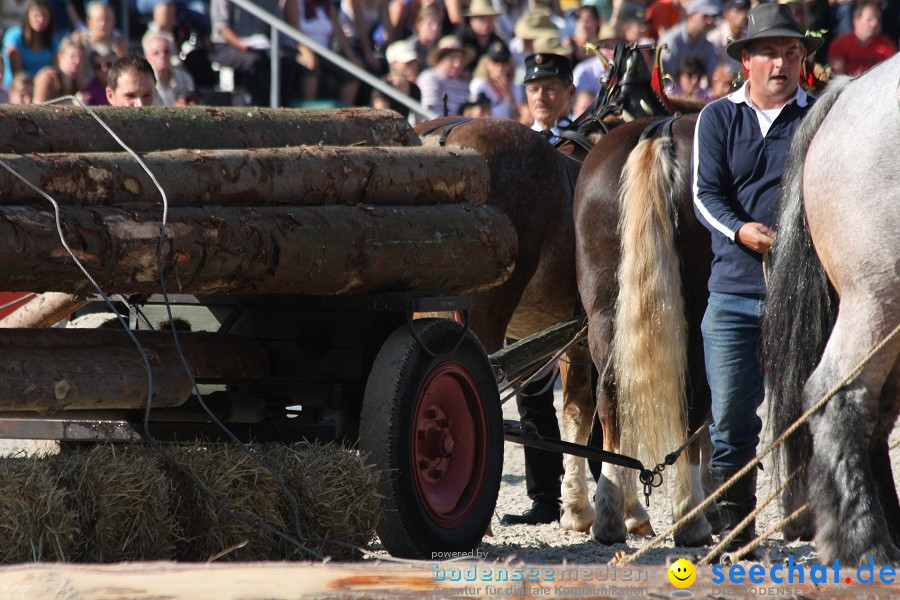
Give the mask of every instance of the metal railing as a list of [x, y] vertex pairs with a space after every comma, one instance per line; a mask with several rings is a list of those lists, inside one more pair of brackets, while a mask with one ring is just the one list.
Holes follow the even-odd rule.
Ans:
[[438, 115], [412, 98], [343, 57], [312, 39], [287, 23], [280, 17], [264, 10], [247, 0], [227, 0], [232, 4], [270, 25], [270, 60], [271, 76], [270, 105], [278, 108], [280, 101], [280, 52], [279, 33], [283, 33], [297, 42], [306, 46], [317, 54], [375, 89], [401, 103], [412, 111], [429, 119], [436, 118]]

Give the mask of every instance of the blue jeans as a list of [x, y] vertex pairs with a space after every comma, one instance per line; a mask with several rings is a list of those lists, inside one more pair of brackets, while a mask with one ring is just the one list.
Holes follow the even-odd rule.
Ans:
[[731, 468], [742, 467], [755, 456], [762, 424], [756, 412], [763, 399], [763, 377], [759, 359], [761, 323], [765, 308], [765, 297], [754, 294], [736, 294], [711, 292], [702, 324], [702, 331], [707, 377], [711, 392], [713, 423], [710, 428], [711, 439], [714, 447], [709, 466]]

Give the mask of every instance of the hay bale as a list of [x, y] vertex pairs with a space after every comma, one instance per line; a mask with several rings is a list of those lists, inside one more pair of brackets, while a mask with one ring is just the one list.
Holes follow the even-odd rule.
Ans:
[[136, 444], [130, 445], [102, 444], [66, 452], [53, 459], [62, 483], [70, 492], [68, 500], [77, 517], [80, 534], [77, 560], [84, 562], [114, 562], [134, 560], [171, 560], [175, 555], [176, 521], [171, 510], [172, 498], [172, 485], [162, 467], [162, 458], [152, 446]]
[[[166, 470], [173, 483], [174, 495], [174, 510], [180, 530], [180, 539], [176, 541], [176, 555], [179, 560], [205, 561], [224, 552], [219, 559], [237, 561], [264, 560], [272, 558], [272, 550], [275, 546], [275, 535], [261, 527], [244, 523], [228, 514], [221, 504], [215, 501], [174, 465], [166, 464]], [[266, 524], [279, 530], [284, 529], [277, 503], [281, 491], [274, 478], [254, 461], [243, 449], [231, 444], [209, 444], [202, 446], [173, 446], [169, 448], [173, 459], [183, 466], [229, 510], [248, 519]]]
[[[365, 457], [358, 451], [335, 444], [299, 443], [292, 446], [267, 445], [263, 452], [266, 461], [280, 473], [286, 484], [296, 495], [298, 501], [304, 545], [324, 555], [343, 560], [359, 558], [359, 550], [333, 542], [365, 547], [373, 540], [382, 505], [377, 491], [378, 473], [373, 467], [365, 464]], [[309, 560], [311, 556], [282, 539], [278, 541], [277, 558], [291, 560]], [[280, 508], [283, 521], [290, 526], [288, 531], [295, 536], [293, 512], [287, 499], [281, 494]]]
[[73, 560], [77, 549], [77, 520], [67, 501], [70, 493], [60, 486], [57, 475], [47, 467], [46, 459], [39, 456], [18, 456], [0, 460], [0, 538], [3, 542], [0, 546], [0, 563], [11, 563], [45, 561], [65, 562]]

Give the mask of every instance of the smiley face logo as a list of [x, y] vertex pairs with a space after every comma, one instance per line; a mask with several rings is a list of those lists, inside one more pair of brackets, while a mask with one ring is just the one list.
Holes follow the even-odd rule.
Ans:
[[668, 577], [673, 586], [680, 588], [686, 588], [693, 584], [696, 578], [696, 570], [693, 564], [684, 558], [681, 558], [670, 565], [668, 572]]

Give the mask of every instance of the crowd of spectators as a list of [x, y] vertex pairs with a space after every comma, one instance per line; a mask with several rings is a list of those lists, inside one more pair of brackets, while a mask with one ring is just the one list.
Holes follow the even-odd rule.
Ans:
[[[572, 60], [576, 90], [573, 113], [590, 104], [598, 91], [605, 64], [584, 47], [603, 41], [657, 42], [668, 46], [661, 63], [672, 80], [671, 93], [706, 101], [730, 93], [741, 66], [726, 55], [723, 47], [744, 34], [752, 0], [678, 0], [258, 0], [253, 4], [275, 15], [329, 49], [437, 113], [491, 115], [532, 123], [522, 85], [525, 58], [536, 52], [559, 54]], [[19, 14], [18, 22], [8, 20], [3, 35], [3, 74], [0, 101], [41, 102], [61, 96], [76, 96], [89, 105], [107, 104], [108, 73], [117, 60], [135, 53], [147, 59], [156, 76], [153, 103], [166, 106], [204, 103], [269, 105], [271, 35], [266, 23], [226, 0], [4, 0], [4, 15]], [[826, 43], [810, 60], [836, 72], [857, 75], [896, 52], [900, 35], [900, 0], [774, 0], [789, 5], [803, 27], [820, 32]], [[420, 118], [395, 99], [369, 87], [310, 48], [282, 35], [278, 41], [281, 105], [365, 105], [396, 109], [413, 120]], [[214, 69], [233, 73], [241, 99], [215, 92], [218, 76]], [[127, 34], [116, 26], [127, 14]]]

